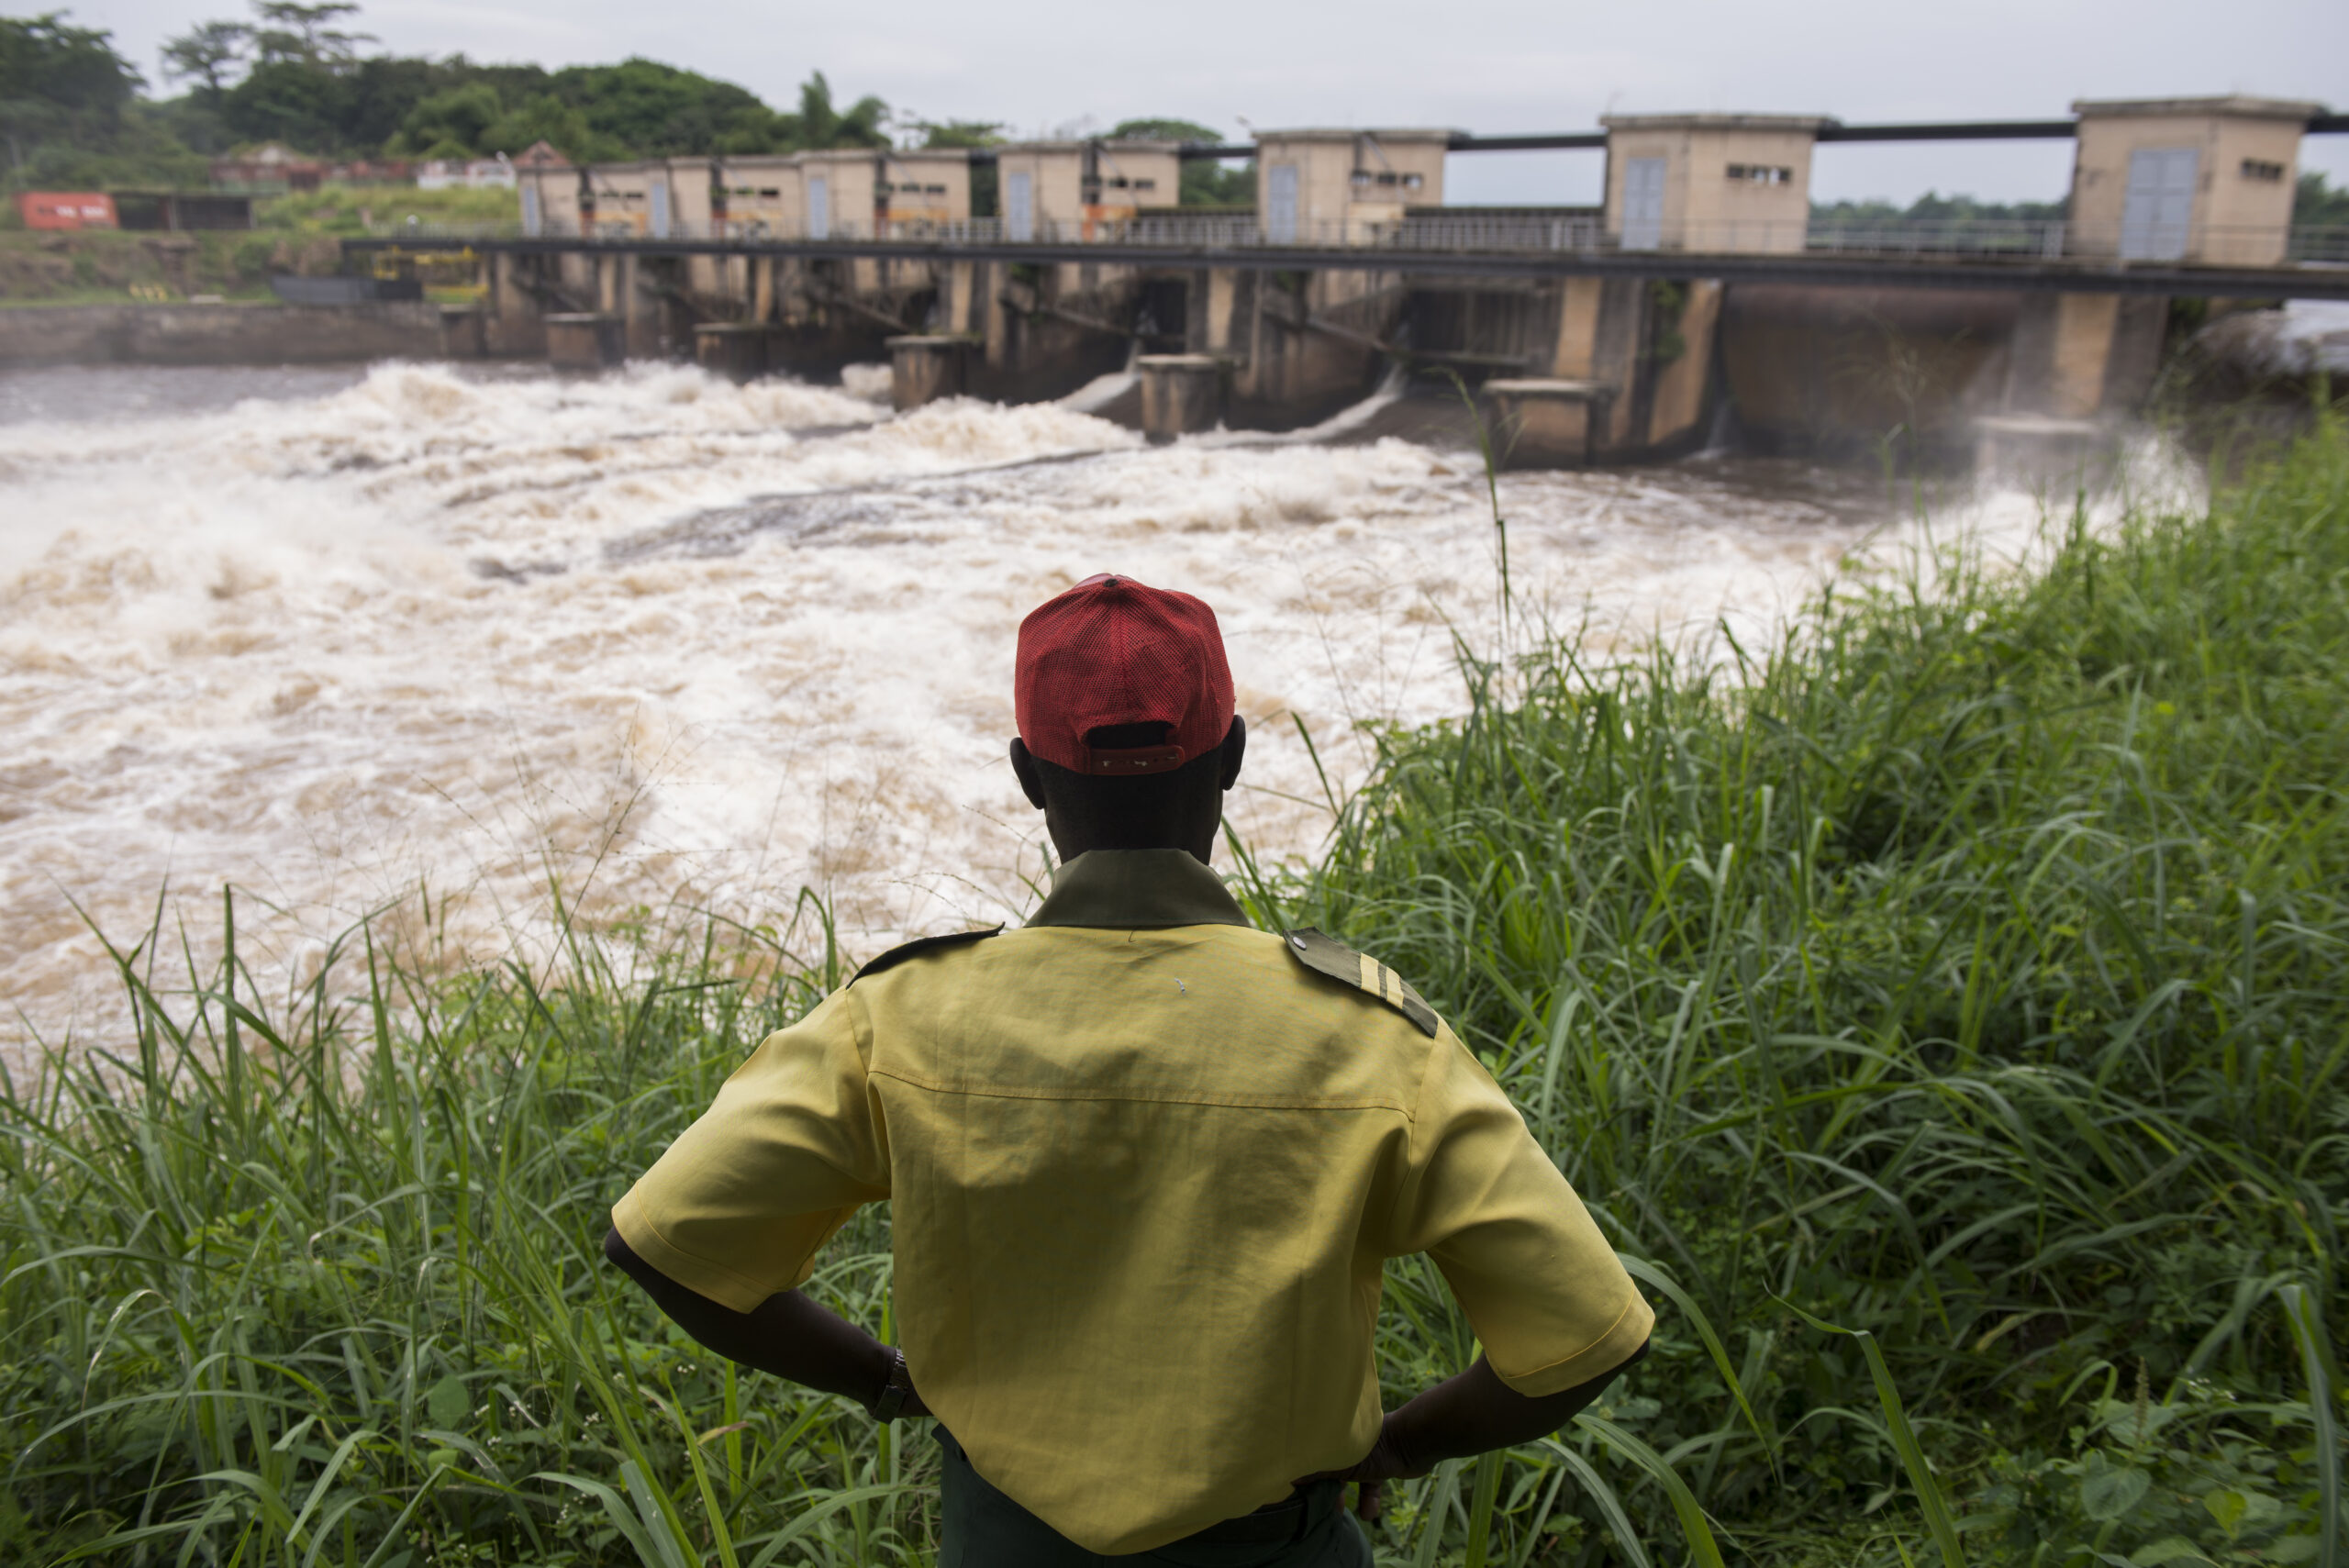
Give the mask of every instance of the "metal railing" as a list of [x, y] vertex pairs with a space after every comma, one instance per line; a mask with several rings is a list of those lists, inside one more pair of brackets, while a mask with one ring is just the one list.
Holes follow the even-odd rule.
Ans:
[[1526, 215], [1459, 217], [1415, 216], [1376, 228], [1375, 242], [1399, 250], [1454, 251], [1593, 251], [1612, 248], [1602, 218], [1586, 215], [1551, 217]]
[[2063, 220], [1947, 219], [1851, 220], [1827, 219], [1806, 224], [1802, 250], [1812, 252], [1876, 257], [1965, 255], [2043, 260], [2059, 260], [2065, 252], [2068, 225]]
[[2349, 225], [2302, 225], [2293, 227], [2288, 237], [2288, 260], [2296, 262], [2349, 265]]
[[[1736, 221], [1665, 227], [1627, 239], [1587, 213], [1553, 216], [1529, 212], [1453, 217], [1422, 213], [1386, 222], [1299, 222], [1277, 238], [1256, 215], [1150, 216], [1126, 219], [1035, 220], [1019, 227], [1001, 217], [833, 225], [818, 239], [801, 225], [775, 225], [761, 219], [677, 227], [668, 239], [792, 243], [887, 241], [997, 246], [1028, 244], [1222, 250], [1289, 247], [1373, 251], [1554, 254], [1685, 251], [1693, 255], [1774, 254], [1852, 257], [1856, 259], [1967, 258], [1987, 262], [2138, 260], [2224, 266], [2349, 265], [2349, 226], [2296, 226], [2282, 237], [2272, 228], [2201, 226], [2160, 236], [2159, 254], [2124, 259], [2124, 244], [2139, 249], [2146, 236], [2060, 220], [1937, 219]], [[372, 226], [373, 239], [442, 244], [525, 238], [515, 223], [442, 224], [400, 221]], [[587, 239], [642, 240], [656, 238], [637, 223], [614, 220], [594, 224]], [[578, 224], [546, 221], [529, 239], [579, 239]]]

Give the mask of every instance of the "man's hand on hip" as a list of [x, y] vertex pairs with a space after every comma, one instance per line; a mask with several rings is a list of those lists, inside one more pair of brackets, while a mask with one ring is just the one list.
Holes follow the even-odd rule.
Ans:
[[1296, 1485], [1329, 1480], [1361, 1484], [1358, 1510], [1366, 1519], [1378, 1517], [1377, 1487], [1384, 1481], [1424, 1477], [1440, 1462], [1531, 1441], [1558, 1430], [1601, 1395], [1616, 1378], [1647, 1354], [1644, 1342], [1631, 1357], [1603, 1374], [1555, 1394], [1538, 1397], [1523, 1396], [1508, 1387], [1481, 1355], [1470, 1369], [1424, 1392], [1385, 1418], [1372, 1451], [1354, 1465], [1302, 1478]]

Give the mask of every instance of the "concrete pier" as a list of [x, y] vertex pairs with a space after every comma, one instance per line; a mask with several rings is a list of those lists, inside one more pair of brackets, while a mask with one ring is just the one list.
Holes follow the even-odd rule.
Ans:
[[543, 317], [549, 363], [558, 369], [599, 371], [623, 362], [625, 356], [624, 325], [618, 316], [601, 313], [564, 313]]
[[770, 329], [762, 323], [702, 323], [694, 328], [695, 358], [702, 369], [739, 384], [751, 380], [768, 373], [767, 340]]
[[439, 318], [442, 357], [451, 359], [477, 359], [486, 357], [488, 352], [487, 311], [477, 306], [444, 306], [440, 308]]
[[933, 335], [894, 336], [885, 341], [891, 356], [893, 406], [903, 412], [935, 400], [963, 395], [969, 342], [959, 337]]
[[1492, 417], [1495, 457], [1500, 466], [1511, 468], [1546, 468], [1583, 466], [1592, 460], [1595, 436], [1603, 425], [1612, 389], [1596, 382], [1558, 378], [1509, 378], [1488, 380], [1482, 389]]
[[1135, 361], [1141, 386], [1142, 428], [1152, 443], [1169, 443], [1180, 435], [1212, 430], [1223, 417], [1225, 365], [1212, 355], [1141, 355]]
[[2086, 419], [2113, 407], [2133, 406], [2149, 389], [2158, 369], [2166, 324], [2166, 302], [2158, 298], [2126, 298], [2113, 294], [2068, 294], [2034, 295], [2021, 304], [2010, 342], [2009, 381], [2002, 412], [2045, 415], [2063, 419]]

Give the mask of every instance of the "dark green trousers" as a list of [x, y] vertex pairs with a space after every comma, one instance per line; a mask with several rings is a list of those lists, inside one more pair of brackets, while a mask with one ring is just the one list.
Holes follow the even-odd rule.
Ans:
[[1078, 1547], [976, 1473], [958, 1443], [941, 1425], [936, 1431], [944, 1454], [942, 1479], [942, 1544], [938, 1568], [1089, 1568], [1096, 1564], [1173, 1564], [1186, 1568], [1371, 1568], [1373, 1558], [1367, 1540], [1342, 1503], [1343, 1486], [1334, 1481], [1307, 1487], [1289, 1502], [1266, 1511], [1239, 1517], [1151, 1551], [1110, 1558]]

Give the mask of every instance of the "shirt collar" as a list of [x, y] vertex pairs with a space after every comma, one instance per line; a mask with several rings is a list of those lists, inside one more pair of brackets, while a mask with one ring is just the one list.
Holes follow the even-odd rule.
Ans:
[[1028, 927], [1056, 926], [1137, 929], [1213, 924], [1246, 926], [1251, 924], [1217, 873], [1187, 851], [1172, 848], [1132, 851], [1092, 851], [1055, 869], [1052, 890], [1027, 922]]

